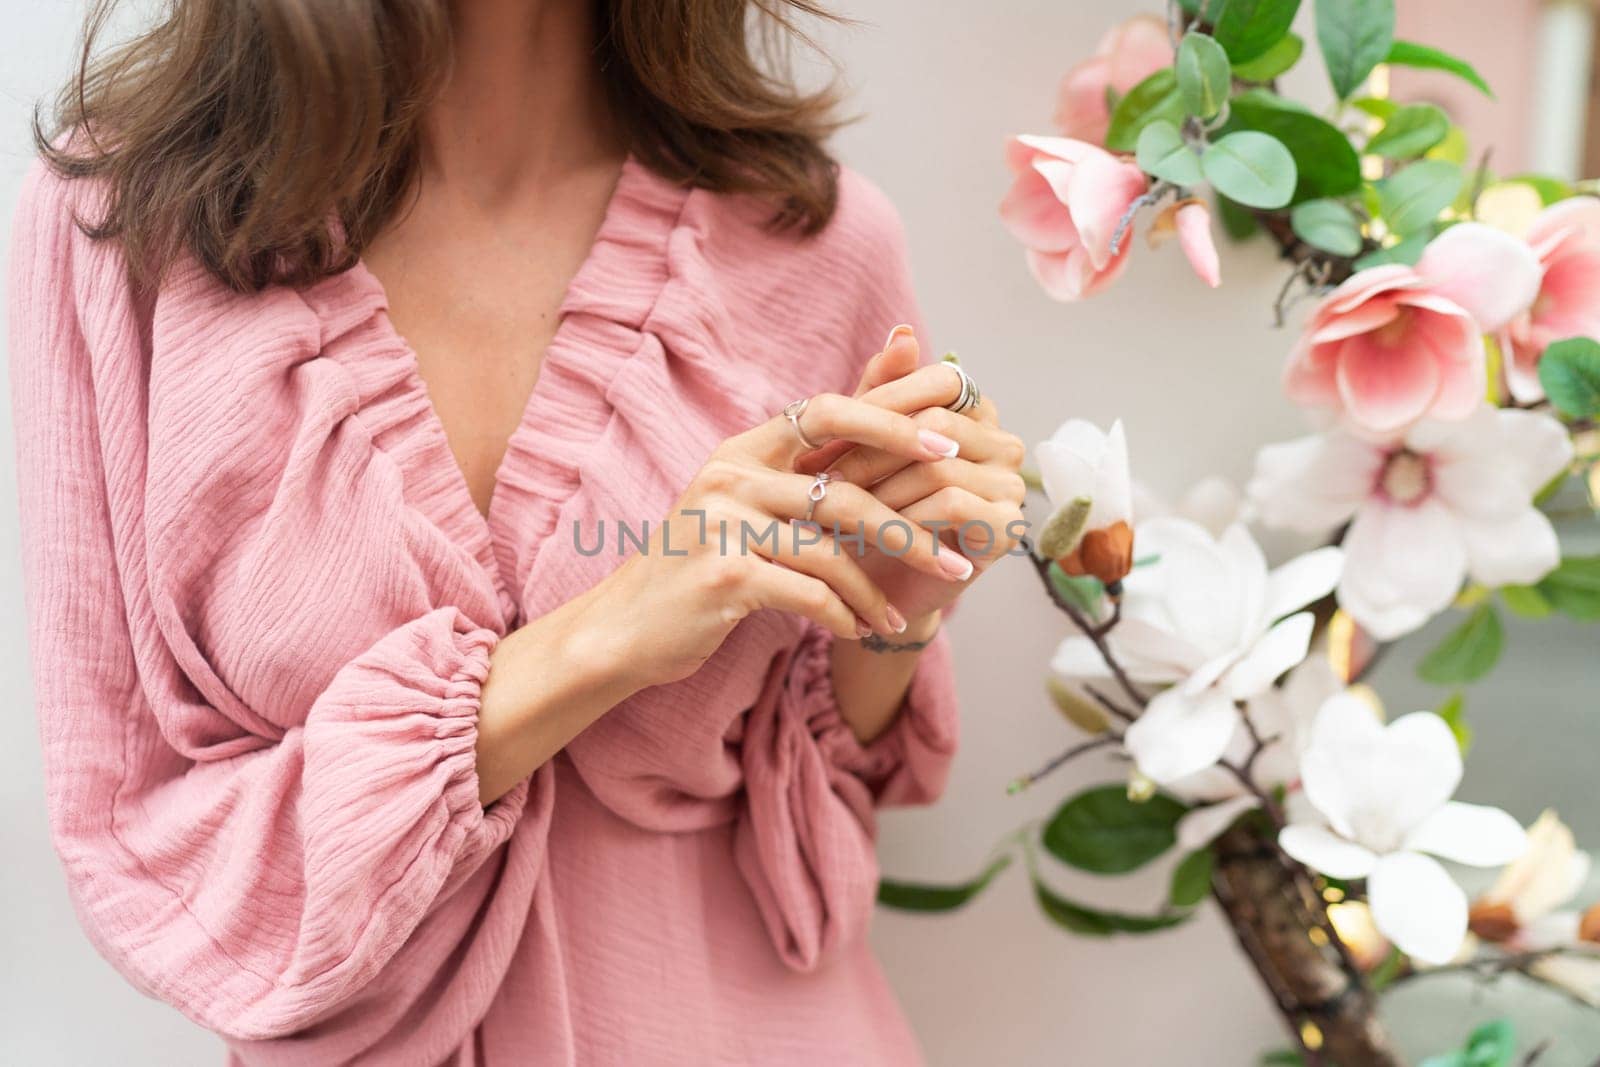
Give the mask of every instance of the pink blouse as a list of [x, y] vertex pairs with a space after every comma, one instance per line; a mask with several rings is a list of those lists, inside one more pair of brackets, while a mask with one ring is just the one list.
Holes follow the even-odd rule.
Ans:
[[[716, 443], [807, 393], [848, 390], [891, 324], [914, 316], [899, 220], [878, 190], [846, 171], [836, 221], [809, 241], [767, 232], [763, 205], [678, 188], [630, 161], [562, 309], [563, 319], [504, 461], [487, 521], [475, 508], [407, 346], [390, 324], [378, 281], [361, 266], [306, 289], [236, 295], [186, 260], [150, 298], [132, 292], [118, 248], [83, 237], [72, 217], [98, 217], [96, 187], [34, 169], [16, 217], [11, 313], [11, 363], [32, 652], [54, 837], [83, 923], [98, 948], [137, 986], [226, 1037], [234, 1064], [872, 1064], [916, 1062], [918, 1048], [864, 939], [875, 895], [874, 806], [928, 801], [939, 793], [957, 736], [948, 651], [942, 637], [924, 654], [903, 712], [886, 736], [863, 748], [840, 719], [828, 682], [829, 636], [794, 616], [763, 611], [745, 621], [697, 675], [642, 692], [597, 721], [548, 764], [486, 810], [478, 803], [474, 751], [479, 688], [497, 639], [590, 587], [618, 564], [613, 524], [661, 516]], [[603, 518], [609, 544], [598, 556], [577, 551], [575, 523], [588, 550]]]

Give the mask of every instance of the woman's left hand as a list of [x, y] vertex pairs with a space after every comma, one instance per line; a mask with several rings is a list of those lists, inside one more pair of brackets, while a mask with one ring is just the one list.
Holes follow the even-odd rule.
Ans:
[[[908, 328], [897, 328], [883, 351], [868, 364], [855, 395], [912, 417], [924, 428], [935, 430], [959, 443], [955, 458], [914, 465], [880, 450], [858, 447], [844, 451], [829, 449], [801, 458], [800, 470], [827, 470], [838, 479], [869, 488], [880, 501], [912, 522], [943, 532], [942, 542], [974, 563], [974, 577], [1015, 547], [1025, 529], [1021, 507], [1027, 489], [1019, 470], [1027, 452], [1021, 439], [999, 427], [999, 412], [989, 397], [960, 415], [945, 408], [958, 396], [961, 379], [946, 363], [918, 367], [918, 345]], [[892, 553], [870, 544], [860, 564], [919, 632], [931, 629], [929, 615], [950, 605], [973, 578], [959, 583], [929, 579], [898, 560]]]

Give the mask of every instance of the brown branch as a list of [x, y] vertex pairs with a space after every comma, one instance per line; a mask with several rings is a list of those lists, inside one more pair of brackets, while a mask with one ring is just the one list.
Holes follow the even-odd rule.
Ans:
[[1052, 602], [1071, 619], [1075, 626], [1089, 638], [1126, 696], [1141, 710], [1147, 705], [1148, 701], [1131, 680], [1112, 652], [1106, 639], [1110, 629], [1120, 617], [1120, 604], [1115, 605], [1111, 618], [1103, 625], [1090, 621], [1077, 607], [1060, 594], [1051, 580], [1049, 571], [1052, 561], [1041, 558], [1033, 550], [1033, 545], [1024, 538], [1022, 545]]
[[1080, 756], [1114, 744], [1119, 744], [1123, 741], [1120, 734], [1109, 732], [1104, 735], [1072, 746], [1032, 772], [1009, 783], [1007, 791], [1009, 795], [1022, 792], [1070, 761]]

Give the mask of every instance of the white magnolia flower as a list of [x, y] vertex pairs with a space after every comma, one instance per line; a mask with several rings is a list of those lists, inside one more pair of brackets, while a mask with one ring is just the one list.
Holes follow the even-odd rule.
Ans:
[[1410, 713], [1384, 727], [1368, 704], [1348, 693], [1331, 697], [1319, 712], [1300, 768], [1305, 798], [1327, 824], [1294, 823], [1280, 831], [1280, 845], [1294, 858], [1331, 877], [1367, 880], [1368, 900], [1376, 927], [1402, 951], [1429, 965], [1452, 960], [1463, 943], [1468, 927], [1467, 896], [1433, 856], [1484, 868], [1508, 863], [1523, 852], [1528, 840], [1521, 826], [1503, 810], [1451, 801], [1463, 771], [1457, 740], [1444, 720], [1431, 712]]
[[1418, 628], [1450, 604], [1467, 576], [1486, 585], [1531, 584], [1559, 563], [1559, 546], [1549, 519], [1531, 504], [1536, 492], [1570, 462], [1573, 448], [1565, 428], [1545, 414], [1485, 406], [1466, 419], [1453, 422], [1423, 421], [1396, 441], [1376, 442], [1344, 428], [1262, 448], [1248, 493], [1265, 523], [1318, 534], [1350, 521], [1343, 543], [1347, 561], [1338, 592], [1339, 604], [1378, 640], [1390, 640]]
[[1180, 497], [1175, 506], [1169, 506], [1167, 502], [1144, 486], [1136, 482], [1134, 486], [1134, 514], [1137, 524], [1159, 517], [1173, 516], [1193, 520], [1216, 538], [1233, 523], [1252, 521], [1244, 496], [1238, 486], [1226, 478], [1213, 475], [1204, 478], [1194, 484]]
[[[1217, 539], [1189, 520], [1162, 517], [1139, 525], [1136, 538], [1138, 553], [1153, 560], [1130, 573], [1124, 584], [1121, 621], [1106, 637], [1112, 652], [1135, 684], [1165, 686], [1126, 733], [1125, 743], [1142, 773], [1160, 784], [1176, 781], [1214, 764], [1224, 753], [1240, 721], [1235, 702], [1258, 696], [1306, 655], [1314, 623], [1309, 612], [1292, 614], [1332, 589], [1338, 578], [1342, 555], [1337, 548], [1318, 549], [1269, 572], [1260, 549], [1243, 525], [1233, 525]], [[1089, 638], [1077, 634], [1064, 640], [1051, 665], [1065, 679], [1105, 681], [1110, 672]]]
[[1545, 810], [1528, 830], [1528, 848], [1503, 870], [1493, 886], [1473, 906], [1473, 928], [1480, 936], [1529, 949], [1572, 943], [1578, 939], [1579, 912], [1558, 910], [1573, 901], [1588, 879], [1591, 863], [1589, 855], [1577, 849], [1573, 833], [1552, 810]]
[[[1313, 721], [1322, 704], [1345, 686], [1325, 656], [1311, 656], [1290, 671], [1281, 687], [1270, 687], [1248, 701], [1244, 712], [1255, 732], [1265, 742], [1252, 767], [1252, 778], [1265, 788], [1298, 786], [1300, 758], [1309, 742]], [[1244, 812], [1260, 807], [1257, 795], [1246, 788], [1233, 773], [1213, 765], [1168, 785], [1169, 792], [1194, 806], [1179, 821], [1176, 828], [1178, 844], [1188, 852], [1209, 844]], [[1242, 721], [1236, 728], [1224, 756], [1236, 765], [1243, 765], [1256, 743]]]
[[1126, 443], [1121, 421], [1114, 422], [1108, 434], [1086, 420], [1072, 419], [1063, 424], [1050, 439], [1036, 446], [1035, 454], [1044, 487], [1054, 509], [1040, 536], [1040, 551], [1072, 575], [1092, 575], [1109, 586], [1126, 576], [1132, 564], [1132, 489]]
[[1600, 946], [1593, 943], [1595, 920], [1585, 921], [1585, 913], [1570, 906], [1588, 881], [1591, 868], [1590, 856], [1577, 848], [1573, 834], [1552, 809], [1544, 811], [1528, 830], [1529, 845], [1525, 852], [1503, 870], [1493, 886], [1472, 905], [1469, 926], [1479, 937], [1501, 944], [1509, 951], [1526, 952], [1560, 948], [1569, 951], [1535, 961], [1528, 967], [1531, 974], [1600, 1007]]

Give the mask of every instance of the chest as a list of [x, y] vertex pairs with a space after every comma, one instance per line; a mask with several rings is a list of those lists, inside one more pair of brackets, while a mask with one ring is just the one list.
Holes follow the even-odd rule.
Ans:
[[404, 219], [380, 237], [366, 253], [367, 266], [386, 289], [391, 322], [412, 348], [434, 412], [442, 425], [457, 464], [479, 512], [487, 514], [508, 440], [521, 420], [560, 322], [564, 294], [587, 256], [604, 215], [613, 175], [599, 171], [564, 182], [534, 198], [488, 208], [445, 191], [422, 197]]

